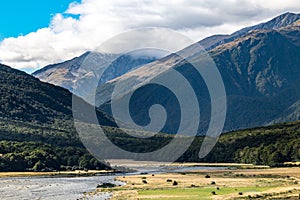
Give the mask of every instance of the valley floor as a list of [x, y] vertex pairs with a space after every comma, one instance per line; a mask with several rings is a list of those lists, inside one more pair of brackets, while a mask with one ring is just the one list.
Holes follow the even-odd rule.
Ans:
[[300, 199], [300, 167], [278, 168], [257, 168], [249, 166], [245, 168], [218, 170], [198, 170], [174, 173], [152, 174], [144, 174], [119, 177], [116, 179], [127, 183], [125, 186], [107, 189], [99, 189], [98, 192], [106, 192], [108, 191], [113, 193], [113, 199], [117, 200], [124, 199], [176, 199], [181, 200], [186, 199], [190, 200], [195, 199], [205, 199], [219, 200], [234, 199]]

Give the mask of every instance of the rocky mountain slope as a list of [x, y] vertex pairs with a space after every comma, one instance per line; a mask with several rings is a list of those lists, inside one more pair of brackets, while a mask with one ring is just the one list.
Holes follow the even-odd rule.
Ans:
[[[297, 88], [299, 88], [300, 67], [300, 28], [298, 19], [299, 15], [287, 13], [274, 19], [269, 22], [252, 27], [244, 29], [244, 35], [234, 39], [233, 41], [218, 45], [209, 51], [209, 53], [215, 62], [222, 76], [227, 94], [228, 110], [224, 131], [236, 130], [243, 128], [259, 126], [279, 122], [299, 120], [299, 108], [297, 107], [300, 97]], [[204, 133], [209, 123], [210, 111], [210, 98], [203, 80], [199, 79], [197, 75], [189, 63], [183, 61], [175, 55], [170, 55], [168, 57], [141, 67], [122, 76], [112, 80], [98, 88], [98, 105], [110, 112], [110, 95], [117, 82], [135, 79], [135, 85], [128, 85], [128, 88], [118, 92], [118, 99], [127, 98], [133, 88], [137, 88], [141, 85], [160, 76], [170, 69], [175, 69], [184, 75], [193, 87], [197, 95], [201, 112], [201, 129], [198, 134]], [[159, 95], [162, 105], [175, 105], [175, 100], [173, 101], [170, 95], [158, 88], [144, 89], [139, 100], [137, 100], [132, 108], [131, 117], [141, 124], [145, 124], [150, 123], [146, 113], [140, 112], [146, 109], [144, 103], [151, 104], [151, 99]], [[180, 113], [175, 109], [170, 109], [169, 117], [173, 119], [170, 126], [169, 132], [176, 132], [176, 122]], [[197, 49], [192, 46], [183, 50], [188, 54], [197, 59]]]
[[[90, 89], [89, 85], [92, 83], [97, 83], [100, 85], [108, 81], [124, 74], [145, 64], [155, 61], [157, 58], [154, 56], [150, 56], [144, 55], [136, 56], [133, 54], [120, 55], [115, 55], [96, 52], [87, 52], [82, 55], [71, 60], [64, 62], [47, 66], [33, 73], [32, 75], [38, 78], [42, 81], [46, 82], [63, 87], [74, 93], [79, 96], [84, 98], [86, 101], [91, 102], [88, 97], [92, 91]], [[84, 68], [80, 67], [84, 64]]]
[[289, 25], [299, 20], [300, 18], [300, 14], [290, 13], [289, 12], [283, 14], [268, 21], [267, 22], [252, 26], [244, 28], [229, 35], [214, 35], [199, 41], [199, 44], [203, 46], [205, 49], [209, 50], [217, 46], [227, 43], [231, 42], [236, 39], [249, 33], [252, 31], [263, 30], [268, 30], [281, 28]]
[[[224, 131], [270, 124], [277, 122], [293, 121], [299, 119], [299, 113], [298, 102], [300, 98], [297, 91], [299, 75], [299, 48], [300, 44], [299, 35], [299, 14], [285, 13], [267, 22], [242, 29], [230, 35], [218, 35], [209, 37], [182, 50], [187, 57], [197, 58], [199, 51], [198, 44], [202, 45], [209, 53], [215, 62], [222, 76], [227, 94], [228, 112]], [[100, 68], [91, 63], [89, 70], [84, 72], [78, 72], [79, 66], [83, 63], [87, 56], [96, 56], [99, 66], [112, 60], [114, 55], [99, 54], [93, 55], [87, 53], [79, 57], [61, 64], [49, 66], [34, 73], [34, 75], [42, 80], [62, 86], [72, 91], [80, 91], [79, 95], [94, 103], [94, 99], [90, 99], [92, 91], [88, 90], [90, 83], [100, 80], [96, 98], [96, 104], [111, 113], [110, 102], [111, 95], [118, 81], [135, 80], [133, 85], [129, 85], [117, 94], [120, 99], [124, 98], [132, 91], [142, 85], [158, 77], [170, 69], [174, 69], [184, 74], [196, 92], [201, 110], [201, 129], [198, 133], [203, 133], [208, 127], [211, 109], [209, 93], [203, 79], [197, 77], [191, 66], [174, 53], [158, 60], [152, 59], [137, 60], [122, 56], [110, 66], [110, 70], [106, 70], [105, 76], [99, 77], [102, 72]], [[145, 112], [145, 102], [150, 105], [153, 94], [160, 97], [164, 105], [168, 104], [171, 108], [175, 103], [163, 89], [154, 88], [141, 92], [141, 99], [136, 102], [132, 116], [143, 125], [148, 123], [150, 118], [143, 116]], [[166, 128], [166, 132], [176, 132], [176, 124], [178, 120], [178, 110], [170, 108], [171, 124]]]

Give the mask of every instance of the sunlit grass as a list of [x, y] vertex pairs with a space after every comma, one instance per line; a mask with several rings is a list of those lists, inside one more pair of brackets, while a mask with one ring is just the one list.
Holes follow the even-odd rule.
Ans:
[[221, 195], [236, 194], [240, 193], [244, 194], [248, 192], [262, 192], [272, 188], [273, 187], [244, 187], [240, 188], [221, 188], [218, 190], [215, 188], [185, 188], [163, 189], [156, 189], [140, 190], [138, 193], [138, 198], [141, 199], [177, 199], [185, 200], [201, 199], [205, 200], [212, 199], [213, 195], [212, 192], [214, 191], [217, 195]]

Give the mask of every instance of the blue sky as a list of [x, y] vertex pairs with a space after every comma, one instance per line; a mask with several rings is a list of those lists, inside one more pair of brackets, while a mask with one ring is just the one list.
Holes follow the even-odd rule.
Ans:
[[[69, 4], [76, 0], [5, 0], [1, 2], [0, 23], [0, 40], [9, 37], [16, 37], [20, 35], [25, 35], [31, 32], [35, 31], [40, 28], [47, 27], [48, 26], [54, 13], [61, 13], [67, 10]], [[76, 1], [80, 3], [80, 0]]]

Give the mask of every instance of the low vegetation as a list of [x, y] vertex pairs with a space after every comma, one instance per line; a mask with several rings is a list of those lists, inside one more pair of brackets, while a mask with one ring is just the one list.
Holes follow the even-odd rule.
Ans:
[[[146, 199], [191, 200], [195, 199], [212, 200], [222, 200], [255, 199], [298, 199], [300, 192], [300, 184], [295, 184], [295, 180], [300, 180], [300, 168], [295, 167], [293, 168], [277, 168], [255, 169], [238, 169], [212, 170], [210, 175], [215, 180], [215, 185], [211, 185], [210, 179], [205, 178], [206, 170], [187, 171], [186, 176], [179, 173], [158, 174], [154, 177], [147, 175], [148, 184], [143, 184], [140, 182], [141, 176], [138, 175], [122, 177], [118, 177], [118, 180], [126, 182], [128, 185], [107, 189], [98, 189], [97, 192], [113, 192], [113, 200], [125, 199], [129, 196], [132, 197], [128, 199]], [[169, 184], [166, 180], [174, 180], [181, 184], [175, 185]], [[238, 174], [246, 174], [243, 176], [235, 176]]]

